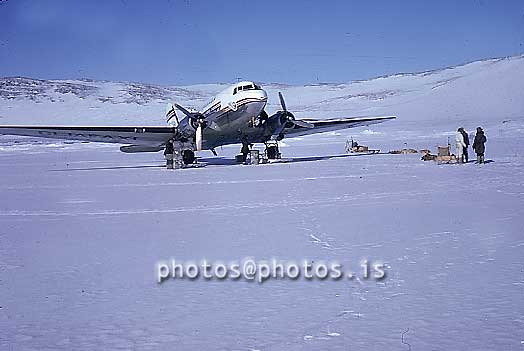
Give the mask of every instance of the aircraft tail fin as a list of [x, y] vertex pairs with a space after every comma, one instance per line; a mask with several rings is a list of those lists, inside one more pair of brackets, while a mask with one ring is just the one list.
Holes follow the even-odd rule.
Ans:
[[177, 115], [176, 112], [175, 106], [172, 104], [168, 104], [167, 108], [166, 117], [166, 121], [169, 126], [178, 127], [179, 123], [179, 120]]

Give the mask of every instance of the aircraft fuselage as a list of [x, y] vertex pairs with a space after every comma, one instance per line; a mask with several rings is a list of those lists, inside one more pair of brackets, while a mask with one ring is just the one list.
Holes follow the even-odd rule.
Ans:
[[[236, 85], [229, 87], [221, 92], [199, 112], [205, 117], [207, 126], [203, 130], [203, 145], [204, 149], [211, 149], [218, 146], [239, 143], [245, 140], [249, 142], [256, 142], [261, 140], [265, 135], [270, 136], [271, 132], [260, 117], [267, 103], [267, 95], [265, 91], [257, 85], [252, 82], [239, 82]], [[180, 132], [189, 136], [194, 134], [196, 126], [191, 123], [190, 119], [186, 117], [180, 123], [179, 128]]]

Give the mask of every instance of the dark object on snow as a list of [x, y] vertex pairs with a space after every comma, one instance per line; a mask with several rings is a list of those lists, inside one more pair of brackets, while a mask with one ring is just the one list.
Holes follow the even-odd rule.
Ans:
[[184, 150], [183, 149], [182, 158], [185, 165], [186, 163], [186, 165], [195, 163], [195, 155], [193, 151], [188, 149]]
[[169, 169], [174, 169], [174, 146], [172, 141], [171, 139], [167, 141], [166, 146], [164, 151], [164, 155], [166, 160], [166, 168]]
[[351, 139], [351, 141], [347, 140], [345, 149], [347, 153], [367, 153], [371, 154], [380, 153], [380, 149], [369, 149], [369, 147], [364, 145], [359, 145], [358, 142]]
[[174, 152], [174, 149], [173, 144], [171, 140], [169, 140], [166, 144], [165, 150], [164, 151], [164, 155], [171, 154], [175, 153]]
[[239, 154], [235, 156], [235, 162], [238, 163], [244, 163], [246, 160], [246, 156], [243, 154]]
[[245, 162], [247, 158], [247, 156], [250, 152], [250, 147], [252, 146], [248, 141], [247, 137], [243, 137], [242, 142], [241, 153], [243, 156], [243, 162]]
[[464, 162], [467, 163], [468, 163], [469, 159], [468, 148], [467, 146], [465, 147], [463, 147], [463, 152]]
[[477, 163], [484, 163], [485, 144], [487, 140], [487, 139], [481, 127], [478, 127], [477, 130], [473, 144], [473, 148], [475, 152], [477, 155]]
[[274, 145], [270, 145], [272, 146], [268, 146], [266, 150], [267, 156], [268, 159], [273, 160], [280, 158], [278, 147]]
[[250, 152], [249, 145], [248, 143], [244, 143], [242, 144], [241, 153], [245, 156], [247, 156], [249, 153]]
[[429, 153], [425, 153], [421, 158], [421, 160], [426, 161], [432, 161], [437, 159], [437, 155], [433, 155]]

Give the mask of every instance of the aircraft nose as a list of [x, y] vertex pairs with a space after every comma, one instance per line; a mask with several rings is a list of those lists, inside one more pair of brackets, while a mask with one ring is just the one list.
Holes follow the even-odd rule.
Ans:
[[267, 94], [265, 90], [261, 89], [257, 92], [259, 93], [259, 98], [262, 100], [267, 100]]

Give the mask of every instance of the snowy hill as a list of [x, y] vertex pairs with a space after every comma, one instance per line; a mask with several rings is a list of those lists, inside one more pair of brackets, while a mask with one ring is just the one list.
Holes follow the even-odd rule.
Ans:
[[[291, 86], [280, 84], [262, 84], [269, 94], [268, 113], [278, 109], [277, 91], [283, 91], [290, 109], [300, 118], [323, 118], [366, 115], [395, 115], [400, 116], [396, 124], [405, 128], [406, 124], [422, 121], [429, 125], [442, 125], [462, 123], [472, 120], [479, 124], [490, 124], [524, 117], [524, 55], [506, 58], [485, 60], [445, 69], [419, 73], [400, 74], [344, 84], [324, 84], [300, 86]], [[177, 102], [190, 107], [199, 108], [228, 84], [211, 84], [187, 86], [159, 86], [137, 83], [84, 80], [41, 80], [18, 78], [0, 78], [0, 124], [31, 124], [35, 123], [125, 125], [148, 124], [163, 124], [165, 108], [168, 102]]]

